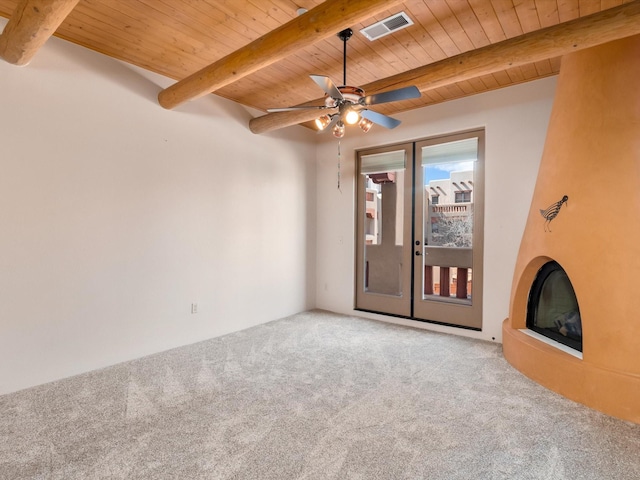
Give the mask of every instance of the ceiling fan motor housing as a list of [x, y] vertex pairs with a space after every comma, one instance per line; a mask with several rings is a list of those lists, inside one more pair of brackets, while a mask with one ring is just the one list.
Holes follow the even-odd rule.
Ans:
[[[343, 97], [344, 101], [342, 103], [348, 102], [354, 104], [358, 104], [359, 100], [365, 96], [365, 91], [361, 88], [347, 85], [348, 86], [337, 86], [338, 89], [341, 93]], [[340, 107], [341, 99], [336, 99], [328, 95], [325, 98], [325, 106], [329, 108]]]

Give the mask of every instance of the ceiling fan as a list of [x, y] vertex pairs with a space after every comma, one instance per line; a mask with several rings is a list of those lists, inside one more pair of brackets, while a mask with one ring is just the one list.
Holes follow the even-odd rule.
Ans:
[[320, 110], [337, 108], [339, 112], [331, 114], [323, 114], [314, 121], [320, 132], [332, 128], [333, 135], [338, 138], [343, 138], [345, 131], [345, 124], [350, 125], [358, 124], [365, 133], [369, 131], [374, 123], [390, 129], [397, 127], [402, 122], [393, 118], [368, 109], [367, 106], [421, 97], [417, 87], [412, 86], [365, 96], [364, 90], [358, 87], [346, 85], [346, 48], [347, 42], [354, 32], [350, 29], [346, 29], [336, 34], [344, 43], [343, 64], [343, 86], [336, 86], [329, 77], [320, 75], [310, 75], [311, 79], [326, 93], [325, 105], [317, 106], [298, 106], [267, 109], [268, 112], [279, 112], [306, 109], [316, 109]]

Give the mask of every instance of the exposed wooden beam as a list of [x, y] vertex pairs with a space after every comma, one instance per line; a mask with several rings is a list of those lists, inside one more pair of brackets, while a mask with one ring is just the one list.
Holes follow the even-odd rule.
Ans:
[[[383, 79], [363, 86], [364, 90], [369, 93], [415, 85], [422, 91], [426, 91], [510, 68], [564, 55], [576, 51], [634, 35], [640, 34], [640, 0], [635, 1], [594, 14], [532, 32], [474, 50]], [[250, 128], [253, 133], [263, 133], [317, 118], [317, 111], [304, 110], [305, 115], [297, 111], [274, 113], [255, 118], [250, 121]]]
[[327, 0], [309, 11], [259, 38], [249, 44], [165, 89], [158, 96], [159, 103], [165, 108], [173, 108], [186, 101], [210, 93], [278, 61], [303, 48], [337, 33], [350, 26], [361, 22], [402, 2], [398, 0]]
[[326, 110], [322, 110], [321, 113], [316, 109], [310, 109], [308, 110], [298, 110], [287, 112], [278, 112], [269, 114], [254, 118], [249, 122], [250, 130], [256, 134], [264, 133], [286, 127], [311, 121], [317, 118], [322, 114], [329, 114], [336, 113], [338, 109]]
[[26, 65], [56, 30], [80, 0], [23, 0], [17, 5], [13, 14], [0, 35], [0, 57], [10, 63], [17, 65]]

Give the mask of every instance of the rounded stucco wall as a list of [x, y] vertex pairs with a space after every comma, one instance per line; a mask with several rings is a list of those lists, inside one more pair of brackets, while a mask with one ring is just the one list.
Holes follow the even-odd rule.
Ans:
[[[563, 60], [544, 150], [531, 206], [516, 265], [510, 305], [510, 315], [503, 328], [505, 356], [511, 363], [536, 381], [575, 400], [616, 416], [640, 422], [640, 360], [637, 354], [640, 343], [640, 321], [635, 310], [635, 291], [640, 275], [640, 223], [636, 220], [640, 206], [640, 97], [637, 81], [640, 76], [640, 35], [567, 55]], [[583, 333], [583, 360], [578, 359], [518, 332], [525, 324], [528, 290], [544, 259], [553, 259], [562, 265], [572, 282], [579, 303]], [[540, 210], [560, 200], [565, 194], [570, 198], [546, 231]]]

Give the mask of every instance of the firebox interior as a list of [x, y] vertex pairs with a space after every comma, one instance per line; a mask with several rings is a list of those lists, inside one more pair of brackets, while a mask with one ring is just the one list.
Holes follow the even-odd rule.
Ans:
[[542, 266], [537, 274], [530, 291], [527, 307], [527, 328], [576, 350], [582, 352], [582, 330], [580, 313], [577, 299], [573, 288], [568, 276], [562, 267], [556, 261], [551, 261]]

